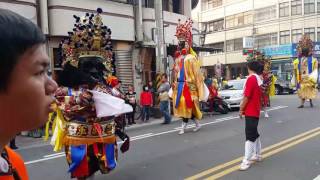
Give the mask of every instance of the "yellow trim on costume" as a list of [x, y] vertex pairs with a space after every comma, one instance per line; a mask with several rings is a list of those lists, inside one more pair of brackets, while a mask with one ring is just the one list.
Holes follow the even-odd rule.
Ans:
[[270, 97], [275, 96], [275, 83], [277, 80], [277, 78], [273, 75], [272, 74], [272, 79], [270, 87], [269, 95]]
[[64, 128], [65, 126], [65, 120], [60, 109], [58, 108], [56, 108], [56, 112], [55, 110], [56, 115], [54, 119], [52, 121], [52, 117], [53, 113], [49, 114], [49, 119], [47, 123], [46, 124], [45, 136], [45, 140], [48, 140], [49, 136], [49, 128], [51, 122], [52, 124], [52, 132], [51, 145], [55, 146], [54, 147], [54, 151], [56, 152], [61, 150], [63, 146], [64, 138], [66, 136]]

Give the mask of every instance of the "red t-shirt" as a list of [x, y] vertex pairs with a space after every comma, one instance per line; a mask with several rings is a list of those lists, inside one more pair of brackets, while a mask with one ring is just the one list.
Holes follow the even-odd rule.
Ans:
[[249, 99], [247, 104], [245, 108], [244, 115], [247, 116], [254, 117], [258, 117], [258, 119], [260, 115], [261, 101], [260, 96], [261, 98], [261, 90], [258, 84], [258, 82], [256, 76], [252, 75], [247, 79], [244, 90], [244, 96], [249, 98], [247, 99]]
[[153, 104], [152, 93], [148, 91], [145, 91], [141, 93], [140, 96], [140, 105], [143, 106], [151, 106]]

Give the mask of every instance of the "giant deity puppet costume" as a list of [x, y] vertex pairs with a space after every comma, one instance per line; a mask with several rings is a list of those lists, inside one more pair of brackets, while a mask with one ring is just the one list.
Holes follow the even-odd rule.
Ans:
[[301, 105], [297, 108], [303, 108], [305, 100], [309, 99], [310, 101], [310, 106], [313, 107], [313, 102], [312, 100], [316, 98], [317, 94], [316, 85], [318, 74], [318, 63], [316, 59], [312, 56], [313, 50], [313, 43], [311, 39], [307, 36], [305, 34], [299, 42], [297, 48], [298, 58], [293, 61], [294, 69], [294, 78], [293, 78], [296, 84], [296, 86], [298, 90], [298, 96], [301, 100]]
[[189, 119], [194, 120], [195, 126], [194, 132], [200, 130], [200, 125], [199, 120], [202, 119], [202, 114], [199, 107], [199, 101], [206, 101], [208, 97], [208, 88], [204, 85], [203, 76], [200, 70], [200, 63], [195, 52], [192, 49], [192, 22], [189, 18], [184, 24], [179, 23], [176, 29], [176, 36], [179, 42], [178, 49], [175, 55], [175, 62], [173, 70], [173, 91], [172, 95], [173, 103], [173, 110], [176, 117], [182, 118], [182, 126], [179, 134], [183, 134], [187, 126]]
[[[116, 137], [119, 136], [124, 142], [120, 148], [123, 153], [129, 149], [129, 138], [123, 131], [122, 123], [117, 121], [117, 117], [124, 113], [132, 111], [131, 106], [125, 104], [123, 100], [112, 95], [112, 87], [109, 86], [115, 83], [114, 70], [114, 60], [112, 52], [111, 37], [111, 31], [107, 26], [103, 25], [101, 13], [102, 9], [98, 8], [97, 14], [87, 14], [83, 17], [73, 16], [76, 20], [73, 31], [68, 33], [69, 37], [65, 39], [60, 43], [61, 57], [63, 64], [63, 68], [62, 72], [58, 74], [58, 83], [60, 86], [55, 94], [56, 100], [56, 114], [55, 118], [50, 118], [47, 124], [46, 130], [48, 133], [49, 123], [53, 123], [52, 128], [53, 135], [51, 141], [55, 151], [60, 150], [64, 146], [70, 174], [72, 178], [85, 179], [93, 177], [97, 170], [104, 174], [109, 172], [115, 168], [117, 164], [118, 151]], [[107, 83], [107, 79], [110, 84]]]

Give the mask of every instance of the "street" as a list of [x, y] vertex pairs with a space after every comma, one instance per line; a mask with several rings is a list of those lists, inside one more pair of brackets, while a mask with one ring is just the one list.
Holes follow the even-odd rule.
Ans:
[[[135, 180], [146, 180], [215, 179], [219, 178], [227, 180], [303, 180], [316, 178], [320, 173], [320, 128], [320, 104], [319, 100], [314, 100], [315, 108], [310, 108], [307, 101], [304, 109], [296, 109], [300, 102], [296, 95], [281, 95], [272, 99], [269, 111], [270, 119], [261, 117], [259, 127], [264, 157], [263, 161], [255, 164], [248, 170], [243, 172], [238, 171], [238, 166], [243, 155], [245, 138], [244, 129], [244, 120], [239, 119], [237, 110], [225, 115], [206, 116], [201, 122], [203, 128], [198, 132], [193, 132], [191, 126], [184, 135], [178, 135], [181, 121], [177, 121], [169, 125], [161, 125], [157, 124], [129, 129], [128, 133], [131, 137], [131, 149], [125, 154], [119, 153], [118, 167], [108, 175], [97, 174], [94, 179]], [[23, 157], [26, 163], [31, 180], [57, 180], [70, 179], [67, 171], [68, 167], [63, 152], [59, 153], [53, 152], [51, 147], [47, 142], [37, 146], [22, 148], [18, 151]]]

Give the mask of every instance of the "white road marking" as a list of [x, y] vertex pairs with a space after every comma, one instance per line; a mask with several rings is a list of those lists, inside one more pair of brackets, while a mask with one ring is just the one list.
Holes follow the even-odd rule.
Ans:
[[33, 164], [36, 163], [49, 160], [51, 159], [55, 159], [60, 157], [64, 157], [66, 155], [63, 154], [61, 155], [55, 156], [44, 158], [31, 161], [25, 162], [25, 165]]
[[[182, 127], [177, 127], [172, 130], [162, 132], [158, 133], [149, 133], [132, 137], [130, 141], [134, 141], [148, 138], [171, 133], [179, 131], [181, 128]], [[45, 158], [25, 162], [26, 165], [32, 164], [49, 160], [58, 158], [63, 157], [65, 156], [64, 152], [59, 153], [51, 154], [43, 156]], [[209, 122], [205, 123], [202, 123], [201, 126], [207, 126], [205, 125], [215, 124], [221, 122], [237, 119], [240, 117], [238, 116], [231, 116], [229, 117], [228, 117], [217, 119], [214, 121]], [[267, 111], [271, 111], [281, 109], [289, 107], [287, 106], [278, 106], [271, 108], [267, 109]], [[188, 124], [187, 129], [195, 127], [195, 125], [189, 125]], [[116, 144], [121, 144], [124, 142], [122, 141], [121, 141]], [[319, 180], [320, 180], [320, 179], [316, 179]]]
[[312, 180], [320, 180], [320, 175], [317, 176], [317, 177]]
[[57, 156], [58, 156], [66, 153], [63, 152], [59, 152], [61, 153], [56, 153], [43, 156], [45, 158], [47, 158]]

